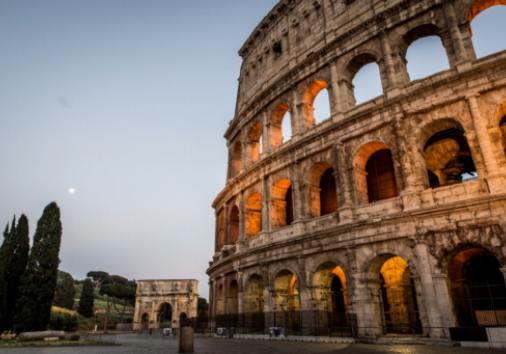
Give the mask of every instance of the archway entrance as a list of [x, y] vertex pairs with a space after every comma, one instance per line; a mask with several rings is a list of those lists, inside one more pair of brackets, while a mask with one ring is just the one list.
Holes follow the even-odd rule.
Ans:
[[455, 314], [457, 318], [458, 325], [462, 327], [491, 326], [501, 326], [506, 325], [506, 289], [504, 277], [500, 269], [500, 264], [496, 257], [486, 250], [479, 247], [474, 247], [463, 250], [457, 253], [450, 262], [448, 268], [448, 274], [450, 279], [451, 291]]
[[263, 280], [259, 275], [252, 275], [247, 282], [244, 295], [244, 316], [245, 326], [251, 333], [264, 333], [265, 319], [263, 309], [264, 309]]
[[274, 326], [278, 326], [285, 327], [288, 334], [296, 334], [300, 332], [301, 326], [300, 300], [298, 288], [298, 281], [296, 276], [291, 272], [287, 270], [283, 270], [277, 275], [274, 281], [274, 298], [275, 302], [274, 315]]
[[141, 318], [141, 330], [145, 330], [149, 329], [149, 315], [146, 313], [144, 313]]
[[383, 314], [383, 321], [384, 333], [412, 334], [421, 333], [422, 328], [418, 308], [415, 289], [408, 263], [402, 257], [396, 256], [392, 256], [385, 261], [380, 268], [381, 298]]
[[163, 303], [160, 307], [158, 315], [158, 323], [160, 328], [171, 327], [172, 323], [172, 306], [168, 303]]

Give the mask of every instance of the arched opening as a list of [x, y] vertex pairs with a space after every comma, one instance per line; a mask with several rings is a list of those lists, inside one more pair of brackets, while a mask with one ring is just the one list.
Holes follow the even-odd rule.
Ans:
[[238, 307], [239, 289], [238, 284], [236, 280], [232, 280], [229, 284], [228, 290], [227, 303], [227, 327], [237, 327], [238, 319], [238, 314], [239, 310]]
[[333, 167], [329, 164], [325, 162], [321, 162], [314, 165], [311, 169], [309, 175], [309, 180], [308, 189], [309, 199], [308, 197], [310, 212], [312, 217], [318, 217], [332, 213], [336, 211], [338, 207], [337, 199], [336, 186]]
[[305, 119], [308, 126], [313, 126], [329, 118], [330, 118], [330, 103], [327, 90], [328, 86], [327, 82], [323, 80], [314, 80], [307, 88], [304, 94], [302, 103], [303, 105], [303, 110]]
[[191, 326], [191, 322], [186, 313], [184, 312], [182, 312], [179, 317], [179, 324], [182, 329], [182, 327]]
[[262, 229], [262, 196], [258, 193], [252, 193], [246, 198], [245, 207], [245, 232], [247, 237], [253, 237], [258, 235]]
[[237, 175], [242, 169], [242, 148], [241, 143], [242, 142], [238, 141], [232, 145], [230, 152], [230, 177], [233, 177]]
[[380, 71], [376, 58], [371, 54], [366, 53], [354, 58], [348, 65], [348, 72], [350, 87], [350, 94], [351, 106], [357, 105], [370, 100], [376, 97], [383, 95], [383, 90]]
[[455, 313], [459, 326], [465, 327], [484, 326], [502, 326], [506, 325], [506, 289], [504, 276], [500, 269], [501, 267], [500, 263], [494, 255], [485, 249], [480, 247], [470, 247], [462, 250], [454, 255], [448, 265], [448, 274], [451, 286], [451, 294]]
[[291, 272], [287, 270], [283, 270], [275, 277], [274, 284], [274, 326], [286, 327], [288, 333], [299, 333], [301, 328], [300, 297], [299, 298], [298, 282], [297, 277]]
[[292, 134], [291, 127], [291, 116], [288, 104], [280, 104], [273, 110], [271, 118], [270, 133], [270, 147], [275, 148], [281, 145], [291, 139]]
[[506, 32], [506, 6], [496, 6], [499, 5], [506, 5], [506, 0], [476, 0], [471, 7], [468, 15], [468, 19], [471, 23], [473, 46], [475, 50], [477, 57], [483, 57], [506, 49], [506, 45], [503, 34]]
[[231, 244], [235, 244], [239, 239], [239, 210], [237, 206], [233, 205], [230, 211], [229, 216], [229, 243]]
[[502, 135], [502, 139], [504, 151], [504, 152], [506, 156], [506, 116], [503, 116], [501, 120], [500, 121], [499, 125]]
[[216, 298], [216, 315], [223, 315], [225, 312], [225, 302], [224, 293], [223, 284], [219, 284], [217, 291]]
[[216, 251], [218, 251], [218, 252], [224, 247], [225, 243], [225, 214], [224, 209], [220, 210], [217, 217], [218, 227], [217, 243], [217, 247]]
[[244, 302], [245, 322], [246, 328], [247, 328], [254, 333], [264, 333], [264, 327], [265, 321], [263, 309], [264, 309], [264, 303], [263, 282], [261, 276], [255, 274], [249, 278], [246, 284], [244, 295]]
[[141, 317], [141, 330], [147, 330], [149, 327], [149, 315], [146, 313], [144, 313]]
[[342, 328], [348, 326], [347, 310], [349, 303], [347, 284], [347, 280], [344, 272], [342, 268], [333, 263], [325, 263], [318, 268], [313, 277], [314, 295], [315, 303], [318, 310], [318, 322], [321, 327], [328, 327], [331, 333], [335, 329]]
[[398, 195], [394, 167], [391, 152], [387, 145], [382, 142], [375, 141], [368, 143], [360, 148], [355, 157], [353, 163], [358, 202], [364, 204], [394, 197]]
[[396, 256], [392, 256], [384, 261], [380, 269], [379, 275], [381, 286], [380, 290], [383, 314], [384, 333], [396, 333], [405, 334], [420, 333], [422, 329], [419, 314], [415, 288], [414, 284], [408, 264], [402, 257]]
[[271, 224], [273, 229], [288, 225], [290, 225], [293, 221], [293, 207], [292, 188], [290, 180], [286, 179], [281, 179], [274, 184], [272, 188], [271, 197]]
[[423, 150], [428, 176], [429, 187], [434, 188], [464, 182], [468, 180], [476, 179], [478, 176], [467, 140], [464, 134], [464, 130], [461, 125], [452, 120], [442, 120], [434, 123], [424, 130], [436, 131], [426, 141]]
[[[407, 48], [405, 56], [407, 63], [407, 69], [410, 79], [413, 80], [424, 78], [441, 71], [449, 69], [449, 63], [446, 51], [439, 34], [439, 30], [435, 25], [428, 24], [416, 28], [408, 32], [404, 38]], [[429, 65], [426, 63], [432, 63]]]
[[253, 163], [259, 160], [262, 149], [262, 124], [258, 121], [253, 124], [248, 133], [247, 138], [247, 150], [249, 162]]
[[171, 327], [172, 325], [172, 306], [168, 303], [163, 303], [160, 307], [158, 313], [158, 320], [159, 328], [164, 328]]

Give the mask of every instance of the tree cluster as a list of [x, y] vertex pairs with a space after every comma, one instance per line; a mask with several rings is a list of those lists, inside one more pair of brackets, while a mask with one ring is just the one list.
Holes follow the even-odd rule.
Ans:
[[56, 286], [62, 230], [60, 218], [60, 211], [56, 203], [52, 202], [45, 208], [41, 217], [38, 221], [31, 250], [29, 248], [29, 233], [28, 220], [25, 215], [21, 216], [16, 224], [15, 220], [5, 229], [3, 242], [0, 248], [0, 331], [14, 329], [18, 332], [24, 331], [45, 330], [49, 322], [51, 308]]

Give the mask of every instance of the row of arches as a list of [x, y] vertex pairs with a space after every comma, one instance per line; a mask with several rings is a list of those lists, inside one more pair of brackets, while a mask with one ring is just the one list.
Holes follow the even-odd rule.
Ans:
[[[449, 35], [436, 23], [425, 23], [407, 31], [402, 37], [401, 44], [391, 49], [393, 58], [398, 57], [397, 66], [402, 65], [405, 69], [387, 67], [389, 60], [383, 59], [373, 50], [367, 50], [359, 54], [344, 64], [343, 73], [337, 82], [333, 82], [330, 77], [318, 78], [308, 83], [299, 98], [294, 100], [291, 96], [283, 97], [268, 110], [267, 119], [259, 118], [247, 126], [244, 137], [239, 134], [231, 144], [229, 160], [230, 167], [229, 177], [235, 176], [245, 167], [259, 160], [263, 153], [277, 148], [291, 139], [292, 133], [299, 133], [318, 124], [332, 116], [339, 106], [345, 110], [383, 94], [385, 90], [402, 82], [424, 78], [455, 65], [458, 60], [455, 55]], [[502, 3], [498, 1], [476, 1], [470, 12], [469, 21], [480, 21], [478, 29], [488, 24], [488, 17], [498, 18], [506, 16], [506, 10], [501, 7], [489, 8]], [[486, 54], [504, 49], [504, 44], [499, 44], [484, 50]], [[488, 38], [487, 43], [502, 43], [502, 39], [494, 42]], [[487, 28], [487, 36], [490, 37], [490, 30]], [[502, 23], [494, 19], [495, 25]]]
[[[226, 244], [234, 244], [241, 236], [241, 220], [244, 220], [244, 236], [254, 237], [267, 227], [271, 230], [292, 224], [296, 219], [316, 218], [337, 212], [339, 208], [339, 194], [344, 187], [343, 177], [339, 175], [339, 168], [346, 170], [351, 167], [355, 205], [363, 205], [397, 197], [400, 192], [402, 168], [396, 166], [395, 160], [399, 158], [398, 151], [395, 156], [390, 146], [381, 141], [372, 141], [361, 146], [349, 162], [352, 165], [337, 166], [329, 161], [315, 163], [301, 178], [302, 187], [295, 188], [291, 177], [273, 179], [268, 193], [255, 190], [244, 193], [244, 208], [241, 213], [239, 199], [229, 203], [228, 217], [224, 209], [218, 211], [218, 238], [217, 249], [219, 250]], [[463, 127], [456, 119], [440, 119], [423, 126], [420, 132], [423, 143], [418, 146], [418, 154], [423, 161], [424, 171], [416, 172], [422, 175], [426, 188], [437, 188], [466, 182], [478, 178], [478, 171], [473, 158], [473, 154]], [[506, 155], [506, 115], [497, 121], [499, 130], [503, 134], [504, 150]], [[268, 215], [264, 214], [265, 202], [269, 203]], [[263, 222], [265, 217], [270, 218], [269, 223]], [[229, 229], [227, 238], [227, 224]]]
[[154, 313], [150, 316], [149, 312], [145, 312], [140, 316], [141, 326], [140, 330], [147, 330], [154, 327], [157, 328], [171, 328], [179, 326], [186, 321], [188, 317], [184, 311], [179, 314], [179, 323], [177, 320], [177, 313], [175, 319], [173, 308], [171, 304], [167, 302], [163, 302], [157, 306]]
[[[360, 312], [354, 308], [352, 296], [367, 296], [370, 304], [375, 307], [376, 320], [361, 323], [378, 323], [383, 334], [390, 333], [410, 334], [425, 333], [430, 325], [427, 315], [427, 301], [423, 298], [430, 295], [425, 294], [415, 265], [401, 255], [395, 254], [382, 254], [370, 261], [361, 281], [365, 284], [364, 293], [352, 292], [350, 285], [350, 276], [339, 262], [328, 261], [318, 266], [312, 273], [310, 284], [304, 285], [297, 272], [289, 268], [282, 269], [275, 274], [271, 280], [267, 280], [266, 276], [258, 273], [250, 274], [244, 281], [243, 291], [239, 292], [239, 283], [234, 275], [229, 282], [219, 284], [214, 295], [214, 316], [234, 315], [237, 320], [240, 307], [245, 323], [228, 324], [238, 326], [258, 325], [259, 318], [268, 326], [272, 325], [285, 327], [293, 333], [299, 333], [305, 317], [304, 312], [317, 313], [319, 326], [333, 328], [350, 326], [350, 314]], [[504, 325], [506, 321], [506, 286], [500, 263], [493, 253], [481, 246], [465, 245], [457, 248], [448, 259], [446, 263], [447, 283], [449, 299], [455, 319], [454, 326], [467, 327]], [[316, 317], [309, 316], [310, 322]]]

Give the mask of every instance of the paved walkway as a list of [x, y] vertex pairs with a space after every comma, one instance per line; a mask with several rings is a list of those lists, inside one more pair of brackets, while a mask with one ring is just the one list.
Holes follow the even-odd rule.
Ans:
[[[301, 343], [293, 342], [237, 340], [205, 338], [197, 338], [195, 342], [195, 354], [216, 354], [220, 353], [233, 354], [343, 354], [351, 353], [356, 354], [376, 354], [387, 353], [410, 354], [435, 354], [439, 353], [452, 354], [506, 353], [506, 350], [495, 350], [468, 348], [452, 347], [393, 345], [340, 344]], [[103, 336], [104, 340], [121, 344], [121, 346], [73, 347], [47, 348], [28, 348], [0, 349], [0, 354], [6, 353], [21, 354], [104, 354], [134, 353], [149, 354], [158, 354], [177, 353], [178, 347], [178, 338], [163, 338], [157, 334], [152, 336], [132, 334]]]

